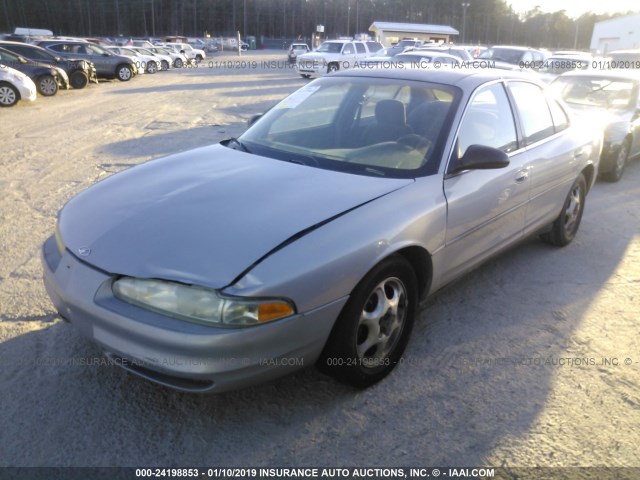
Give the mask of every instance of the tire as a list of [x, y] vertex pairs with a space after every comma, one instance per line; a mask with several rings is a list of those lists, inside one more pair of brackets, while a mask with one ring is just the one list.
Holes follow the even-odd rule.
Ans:
[[158, 64], [154, 61], [150, 61], [147, 63], [146, 72], [146, 73], [150, 74], [154, 74], [158, 72]]
[[0, 82], [0, 107], [10, 107], [16, 104], [20, 99], [19, 91], [12, 85], [4, 82]]
[[414, 321], [418, 296], [416, 276], [410, 264], [402, 256], [390, 256], [372, 269], [356, 287], [337, 320], [325, 347], [317, 364], [319, 370], [335, 378], [339, 381], [358, 388], [366, 388], [380, 381], [393, 370], [400, 360], [408, 342]]
[[182, 68], [184, 63], [182, 59], [179, 58], [174, 61], [174, 67], [177, 68]]
[[116, 72], [116, 78], [121, 81], [127, 81], [131, 79], [133, 75], [133, 72], [132, 67], [126, 64], [122, 64], [117, 67]]
[[327, 69], [327, 73], [330, 73], [335, 72], [339, 70], [339, 68], [338, 64], [334, 63], [332, 63], [328, 65]]
[[603, 173], [602, 177], [607, 181], [612, 182], [618, 182], [622, 178], [628, 158], [630, 149], [629, 142], [628, 140], [625, 140], [620, 147], [616, 153], [615, 160], [611, 170], [609, 172]]
[[196, 60], [197, 62], [201, 62], [203, 59], [202, 55], [198, 54], [196, 56]]
[[165, 60], [161, 60], [161, 70], [164, 71], [168, 70], [170, 67], [169, 62], [168, 62]]
[[308, 74], [301, 74], [301, 77], [304, 78], [310, 78], [310, 75]]
[[77, 70], [71, 74], [70, 78], [70, 82], [71, 86], [75, 89], [81, 89], [86, 87], [89, 81], [88, 76], [84, 72]]
[[51, 75], [42, 75], [37, 79], [36, 83], [37, 91], [43, 96], [54, 96], [58, 91], [58, 85], [56, 79]]
[[541, 235], [541, 238], [548, 243], [557, 246], [566, 246], [573, 240], [579, 228], [584, 209], [587, 190], [585, 176], [582, 173], [574, 183], [571, 188], [564, 203], [563, 208], [559, 216], [553, 223], [550, 231]]

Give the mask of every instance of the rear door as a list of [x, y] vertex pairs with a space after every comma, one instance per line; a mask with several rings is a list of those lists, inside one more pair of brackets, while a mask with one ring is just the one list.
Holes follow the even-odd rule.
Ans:
[[522, 140], [530, 158], [531, 188], [530, 200], [526, 216], [526, 222], [530, 230], [547, 223], [559, 214], [570, 186], [577, 177], [577, 170], [581, 164], [581, 157], [589, 154], [581, 149], [572, 135], [568, 135], [569, 119], [561, 106], [553, 99], [547, 97], [539, 85], [523, 81], [512, 81], [507, 84], [509, 92], [513, 97], [522, 130]]
[[508, 154], [510, 162], [506, 168], [483, 170], [469, 170], [444, 176], [444, 192], [448, 203], [447, 226], [445, 241], [447, 272], [445, 282], [475, 265], [503, 246], [520, 238], [523, 232], [530, 187], [529, 170], [529, 153], [519, 146], [515, 119], [505, 87], [500, 81], [480, 88], [471, 99], [460, 124], [455, 150], [449, 166], [449, 170], [471, 145], [476, 144], [498, 148]]

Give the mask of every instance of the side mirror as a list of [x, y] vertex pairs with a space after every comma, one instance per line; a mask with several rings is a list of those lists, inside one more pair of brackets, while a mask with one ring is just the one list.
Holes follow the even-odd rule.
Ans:
[[250, 127], [254, 125], [264, 114], [259, 114], [251, 117], [247, 122], [248, 127]]
[[509, 160], [508, 155], [504, 152], [495, 148], [476, 144], [469, 146], [463, 156], [455, 164], [453, 170], [449, 173], [457, 173], [466, 170], [491, 169], [496, 169], [503, 168], [509, 165]]
[[58, 56], [57, 55], [54, 59], [56, 63], [60, 63], [62, 60], [62, 58]]

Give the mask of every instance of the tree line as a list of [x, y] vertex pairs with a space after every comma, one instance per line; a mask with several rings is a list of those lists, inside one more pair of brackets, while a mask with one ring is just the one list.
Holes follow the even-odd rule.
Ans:
[[366, 33], [373, 21], [387, 21], [449, 25], [460, 31], [458, 42], [464, 37], [467, 43], [495, 44], [518, 44], [536, 47], [588, 49], [594, 23], [614, 16], [586, 13], [575, 19], [568, 17], [565, 11], [546, 13], [537, 8], [524, 14], [519, 14], [503, 0], [346, 0], [0, 0], [0, 32], [10, 33], [17, 27], [42, 28], [52, 30], [56, 35], [126, 37], [156, 37], [164, 35], [183, 35], [196, 37], [215, 36], [231, 36], [240, 31], [243, 37], [250, 35], [271, 38], [309, 38], [319, 24], [324, 26], [324, 36], [330, 38]]

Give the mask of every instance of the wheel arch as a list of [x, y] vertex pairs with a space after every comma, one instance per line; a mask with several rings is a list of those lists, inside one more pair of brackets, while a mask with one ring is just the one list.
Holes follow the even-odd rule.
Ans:
[[591, 188], [595, 182], [595, 168], [593, 164], [589, 164], [583, 169], [581, 173], [583, 174], [586, 180], [587, 186], [587, 193]]
[[394, 254], [404, 257], [411, 266], [416, 276], [418, 283], [418, 287], [419, 299], [423, 299], [428, 293], [432, 283], [432, 279], [433, 267], [430, 253], [427, 250], [420, 246], [409, 246], [396, 251]]

